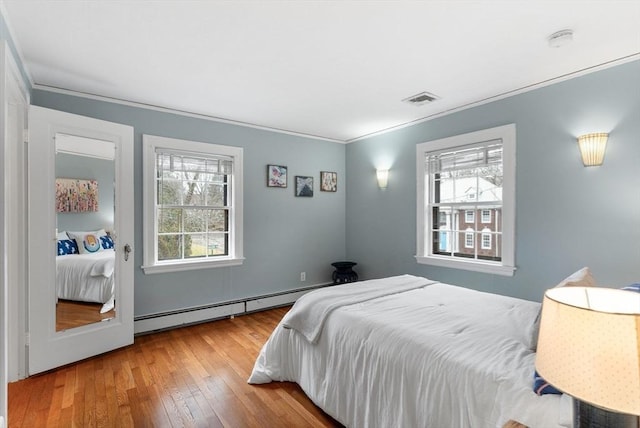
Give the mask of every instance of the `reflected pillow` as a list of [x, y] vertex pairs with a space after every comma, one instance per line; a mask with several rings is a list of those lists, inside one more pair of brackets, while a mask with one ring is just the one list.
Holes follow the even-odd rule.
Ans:
[[101, 240], [101, 245], [103, 249], [114, 249], [114, 243], [112, 238], [109, 235], [99, 236], [100, 242]]
[[57, 241], [57, 255], [59, 256], [77, 254], [79, 253], [79, 251], [75, 240], [70, 239], [62, 239]]
[[536, 370], [534, 373], [534, 385], [533, 390], [537, 395], [554, 394], [562, 394], [562, 392], [558, 390], [550, 384], [539, 375]]
[[105, 251], [101, 243], [100, 236], [106, 235], [103, 229], [97, 231], [91, 232], [67, 232], [70, 238], [74, 239], [76, 241], [78, 248], [80, 254], [90, 254], [95, 253], [101, 251]]

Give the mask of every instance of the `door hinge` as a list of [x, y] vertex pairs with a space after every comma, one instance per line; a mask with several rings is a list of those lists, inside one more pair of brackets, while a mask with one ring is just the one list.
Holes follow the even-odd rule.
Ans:
[[25, 346], [29, 347], [30, 345], [30, 334], [31, 333], [27, 332], [25, 334]]
[[29, 129], [24, 129], [23, 132], [23, 141], [24, 143], [28, 143], [29, 141]]

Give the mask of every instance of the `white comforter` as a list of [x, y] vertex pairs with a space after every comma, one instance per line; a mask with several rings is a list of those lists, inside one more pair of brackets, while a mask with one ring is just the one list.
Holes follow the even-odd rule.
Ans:
[[91, 254], [80, 254], [56, 256], [56, 266], [57, 276], [56, 280], [57, 290], [57, 299], [63, 299], [87, 302], [102, 303], [101, 314], [114, 308], [114, 281], [113, 277], [115, 257], [115, 251], [106, 250]]
[[[427, 427], [438, 428], [461, 427], [480, 428], [501, 427], [507, 420], [514, 419], [532, 428], [571, 427], [571, 399], [555, 395], [537, 396], [532, 390], [535, 354], [530, 350], [531, 329], [540, 304], [429, 281], [423, 278], [406, 275], [388, 279], [397, 288], [380, 297], [371, 296], [370, 289], [380, 289], [380, 280], [363, 282], [327, 288], [303, 296], [275, 330], [261, 351], [250, 378], [249, 383], [266, 383], [273, 380], [297, 382], [312, 400], [334, 418], [349, 427]], [[363, 300], [354, 303], [353, 293], [356, 289], [365, 291]], [[297, 313], [300, 307], [315, 308], [308, 317]], [[346, 293], [344, 307], [336, 303], [336, 297]], [[321, 325], [317, 332], [311, 327]], [[409, 282], [418, 287], [408, 287]]]

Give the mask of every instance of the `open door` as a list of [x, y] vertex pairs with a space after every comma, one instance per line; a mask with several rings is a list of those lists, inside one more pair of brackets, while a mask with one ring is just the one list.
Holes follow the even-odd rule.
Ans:
[[31, 106], [29, 116], [30, 137], [28, 145], [29, 217], [29, 316], [28, 371], [30, 375], [77, 361], [133, 343], [133, 131], [132, 127], [38, 107]]

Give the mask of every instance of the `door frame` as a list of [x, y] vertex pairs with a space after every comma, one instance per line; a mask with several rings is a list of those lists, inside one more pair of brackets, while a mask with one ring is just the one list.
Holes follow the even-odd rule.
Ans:
[[[134, 230], [133, 219], [133, 127], [35, 106], [31, 106], [29, 114], [30, 137], [28, 146], [29, 206], [29, 327], [28, 372], [31, 375], [112, 350], [133, 343], [133, 296], [134, 254], [130, 253], [126, 262], [124, 248], [127, 244], [133, 249]], [[106, 141], [115, 144], [115, 209], [114, 223], [117, 228], [115, 232], [116, 317], [108, 322], [95, 323], [63, 331], [56, 331], [55, 252], [56, 243], [55, 182], [55, 136], [60, 133]]]

